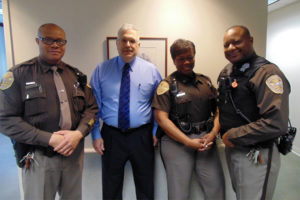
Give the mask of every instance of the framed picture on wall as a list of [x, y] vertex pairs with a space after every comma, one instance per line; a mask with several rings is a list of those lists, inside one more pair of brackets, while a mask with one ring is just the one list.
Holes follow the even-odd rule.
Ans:
[[[138, 56], [154, 64], [158, 69], [162, 76], [162, 77], [166, 77], [167, 75], [167, 38], [147, 37], [140, 37], [140, 39], [141, 47], [140, 45]], [[107, 60], [119, 55], [118, 54], [116, 43], [117, 37], [107, 37]]]

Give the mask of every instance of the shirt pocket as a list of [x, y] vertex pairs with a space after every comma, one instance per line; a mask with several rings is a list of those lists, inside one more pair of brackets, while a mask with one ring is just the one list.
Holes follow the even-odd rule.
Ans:
[[81, 113], [84, 111], [85, 103], [85, 93], [79, 88], [73, 90], [72, 100], [75, 111]]
[[149, 83], [144, 83], [146, 84], [140, 84], [139, 87], [139, 92], [142, 98], [146, 100], [149, 100], [150, 97], [152, 100], [153, 89], [153, 85]]
[[25, 116], [34, 116], [39, 115], [46, 112], [47, 108], [46, 103], [46, 94], [41, 84], [37, 83], [33, 83], [29, 85], [27, 85], [25, 86], [25, 90], [23, 98], [24, 106], [24, 110]]

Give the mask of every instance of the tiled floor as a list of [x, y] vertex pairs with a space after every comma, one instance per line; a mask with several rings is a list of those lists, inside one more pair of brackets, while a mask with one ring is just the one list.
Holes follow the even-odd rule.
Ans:
[[[17, 169], [10, 140], [6, 137], [0, 134], [0, 200], [16, 200], [20, 199], [18, 175]], [[273, 200], [300, 200], [300, 157], [292, 153], [286, 156], [282, 156], [281, 169], [275, 193]], [[102, 195], [101, 182], [101, 161], [99, 156], [94, 153], [86, 153], [85, 158], [85, 162], [83, 178], [83, 200], [100, 200]], [[157, 170], [155, 175], [156, 183], [155, 188], [157, 200], [162, 200], [167, 199], [166, 190], [165, 174], [163, 170]], [[124, 200], [131, 200], [135, 198], [133, 182], [130, 166], [128, 163], [125, 170], [124, 196]], [[202, 195], [194, 181], [191, 187], [192, 192], [191, 197], [192, 200], [201, 200]], [[230, 180], [226, 176], [227, 200], [235, 200], [234, 194], [230, 188]], [[158, 150], [156, 153], [156, 167], [160, 168], [162, 166]], [[227, 170], [225, 167], [225, 173]]]
[[274, 196], [274, 200], [299, 200], [300, 198], [300, 157], [293, 153], [290, 153], [286, 156], [281, 156], [281, 169], [278, 179], [276, 189]]

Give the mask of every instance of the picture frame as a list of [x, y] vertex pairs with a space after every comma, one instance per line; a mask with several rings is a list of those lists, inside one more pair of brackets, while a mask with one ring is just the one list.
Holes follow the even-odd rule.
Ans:
[[[138, 56], [154, 64], [158, 69], [161, 74], [162, 77], [166, 77], [167, 75], [167, 38], [153, 37], [140, 37], [140, 41], [141, 45], [139, 49]], [[119, 55], [118, 54], [116, 43], [117, 37], [108, 37], [106, 38], [107, 46], [107, 60]]]

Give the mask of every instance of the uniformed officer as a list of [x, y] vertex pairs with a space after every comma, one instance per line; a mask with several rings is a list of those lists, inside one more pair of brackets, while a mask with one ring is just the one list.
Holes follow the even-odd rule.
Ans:
[[61, 199], [69, 199], [76, 200], [81, 199], [81, 190], [83, 163], [84, 138], [89, 132], [92, 127], [98, 109], [96, 101], [89, 87], [87, 87], [85, 75], [75, 68], [61, 61], [65, 51], [67, 41], [64, 30], [56, 24], [45, 24], [39, 27], [36, 42], [38, 44], [40, 53], [38, 57], [32, 59], [11, 68], [5, 75], [2, 80], [0, 87], [0, 132], [10, 137], [13, 141], [18, 164], [22, 169], [22, 175], [24, 198], [26, 200], [54, 199], [57, 192], [59, 193]]
[[157, 89], [152, 105], [155, 109], [155, 115], [157, 122], [166, 134], [161, 137], [161, 154], [166, 171], [168, 188], [168, 198], [171, 200], [182, 200], [189, 199], [190, 184], [193, 171], [195, 171], [197, 176], [198, 181], [203, 191], [206, 200], [221, 200], [225, 198], [224, 183], [224, 177], [215, 141], [216, 135], [219, 131], [218, 114], [216, 107], [216, 89], [213, 87], [209, 78], [201, 74], [197, 74], [193, 71], [195, 59], [195, 45], [190, 41], [182, 39], [178, 39], [172, 45], [170, 49], [172, 58], [177, 70], [162, 81]]
[[229, 169], [233, 186], [238, 200], [268, 200], [272, 199], [280, 166], [280, 156], [277, 147], [275, 143], [275, 139], [282, 134], [286, 133], [288, 125], [288, 99], [290, 91], [290, 86], [288, 81], [279, 68], [262, 57], [256, 55], [253, 46], [253, 38], [246, 27], [242, 26], [232, 26], [225, 32], [224, 41], [224, 50], [225, 56], [230, 63], [221, 72], [218, 80], [219, 86], [219, 101], [221, 132], [223, 140], [226, 146], [225, 150]]

